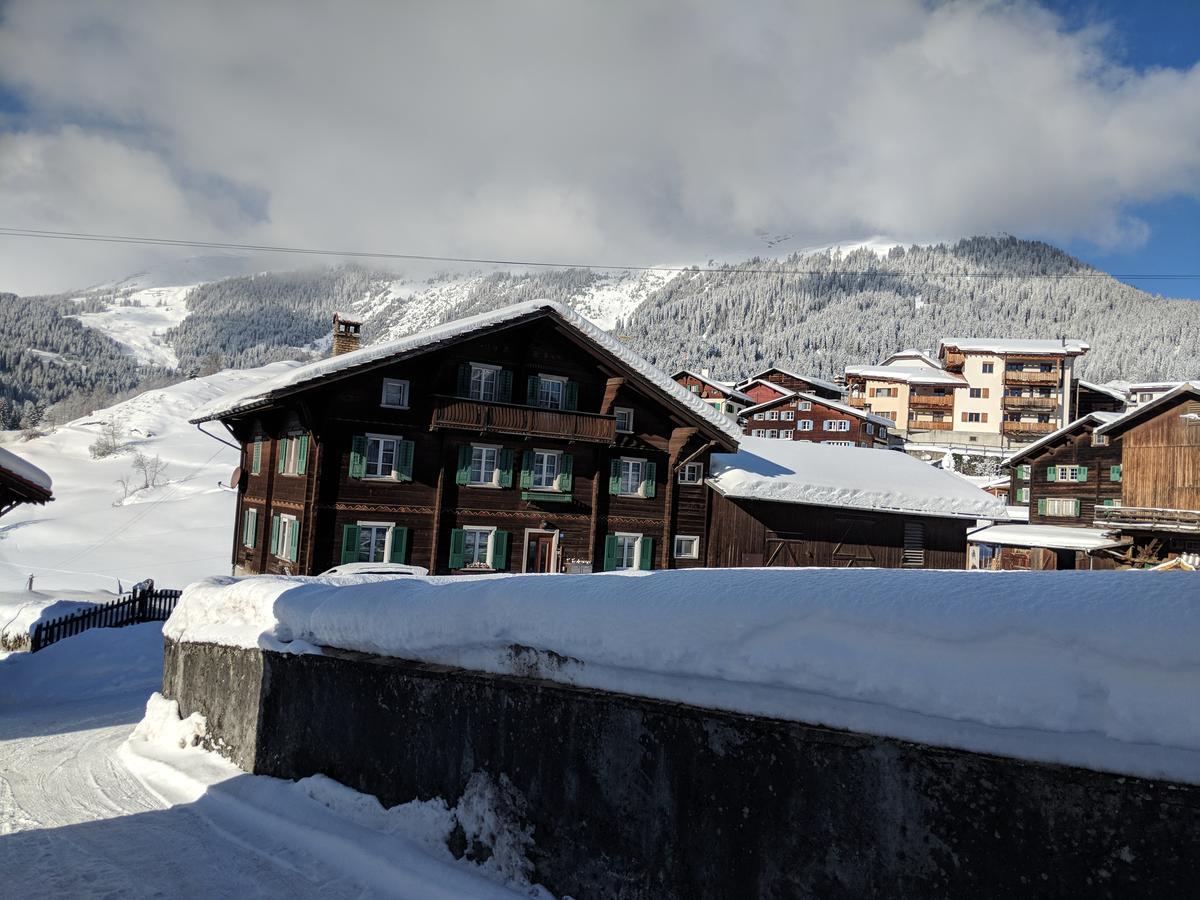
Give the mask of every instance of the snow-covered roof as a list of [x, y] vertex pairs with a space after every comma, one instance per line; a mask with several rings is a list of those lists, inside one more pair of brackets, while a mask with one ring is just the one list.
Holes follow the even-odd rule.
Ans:
[[1000, 355], [1007, 354], [1034, 355], [1076, 355], [1084, 353], [1090, 349], [1090, 345], [1083, 341], [1074, 339], [1051, 340], [1047, 339], [991, 339], [969, 338], [943, 338], [939, 343], [938, 354], [940, 358], [947, 348], [953, 348], [963, 352], [992, 353]]
[[912, 384], [950, 385], [956, 387], [963, 387], [967, 385], [966, 379], [959, 375], [940, 369], [931, 369], [924, 367], [883, 366], [848, 366], [845, 371], [847, 376], [856, 376], [872, 380], [895, 381]]
[[741, 391], [747, 391], [756, 384], [764, 386], [775, 391], [781, 396], [787, 396], [792, 395], [793, 391], [778, 384], [762, 378], [752, 378], [738, 383], [737, 386]]
[[362, 367], [417, 353], [447, 341], [541, 313], [555, 314], [567, 325], [635, 371], [653, 385], [694, 414], [735, 441], [742, 437], [735, 422], [678, 384], [664, 372], [565, 305], [547, 300], [532, 300], [451, 322], [392, 341], [380, 343], [298, 367], [282, 375], [265, 380], [250, 388], [221, 398], [198, 409], [190, 421], [194, 423], [227, 416], [265, 405], [312, 382]]
[[846, 404], [806, 392], [797, 391], [778, 397], [772, 398], [742, 410], [739, 415], [746, 416], [786, 401], [798, 398], [810, 402], [823, 405], [840, 412], [860, 418], [877, 425], [890, 428], [896, 426], [892, 420]]
[[895, 360], [917, 360], [931, 368], [940, 369], [943, 367], [938, 360], [934, 359], [930, 352], [916, 349], [905, 349], [892, 354], [883, 361], [880, 365], [887, 366], [891, 366]]
[[1179, 397], [1188, 394], [1200, 399], [1200, 382], [1183, 382], [1172, 390], [1140, 406], [1135, 407], [1116, 418], [1097, 428], [1097, 433], [1106, 434], [1114, 431], [1123, 429], [1134, 422], [1144, 420], [1157, 412], [1160, 408], [1170, 405]]
[[1090, 551], [1121, 546], [1123, 542], [1113, 538], [1113, 532], [1099, 529], [1052, 525], [998, 524], [979, 529], [968, 535], [968, 542], [994, 544], [1008, 546]]
[[1110, 411], [1096, 411], [1082, 416], [1038, 440], [1021, 448], [1002, 461], [1002, 465], [1012, 465], [1030, 456], [1045, 447], [1056, 442], [1062, 437], [1072, 432], [1081, 425], [1092, 424], [1098, 427], [1123, 417], [1126, 413]]
[[1005, 503], [950, 473], [897, 451], [743, 437], [739, 452], [731, 454], [713, 454], [708, 484], [725, 496], [743, 499], [815, 505], [960, 518], [1006, 520]]
[[1100, 393], [1104, 394], [1122, 402], [1127, 401], [1127, 391], [1115, 386], [1111, 384], [1100, 384], [1081, 379], [1079, 382], [1079, 387], [1084, 388]]
[[52, 478], [45, 472], [36, 466], [4, 448], [0, 448], [0, 468], [13, 476], [42, 491], [49, 493], [52, 488]]
[[688, 369], [681, 369], [672, 376], [673, 381], [683, 376], [689, 376], [698, 380], [721, 392], [725, 395], [743, 402], [752, 403], [752, 398], [745, 394], [729, 383], [714, 380], [692, 370]]
[[776, 366], [772, 366], [744, 380], [741, 384], [747, 384], [756, 380], [763, 380], [773, 384], [762, 377], [771, 372], [778, 372], [793, 378], [807, 382], [822, 389], [845, 394], [846, 388], [833, 382], [813, 376], [798, 373]]

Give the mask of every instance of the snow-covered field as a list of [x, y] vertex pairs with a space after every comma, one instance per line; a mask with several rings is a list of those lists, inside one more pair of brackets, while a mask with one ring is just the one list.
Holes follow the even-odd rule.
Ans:
[[[436, 798], [386, 810], [374, 799], [320, 776], [290, 782], [247, 774], [189, 741], [205, 727], [199, 716], [180, 723], [175, 705], [154, 694], [161, 681], [162, 639], [159, 625], [149, 624], [120, 629], [96, 629], [32, 655], [18, 654], [0, 662], [0, 862], [5, 896], [28, 898], [99, 897], [242, 898], [246, 897], [317, 898], [401, 897], [419, 899], [549, 897], [526, 882], [528, 836], [496, 816], [496, 785], [477, 777], [454, 807]], [[453, 859], [444, 841], [456, 825], [493, 846], [496, 854], [481, 866]]]
[[101, 331], [119, 344], [140, 363], [174, 369], [178, 366], [178, 357], [163, 337], [167, 330], [178, 325], [188, 314], [186, 298], [196, 285], [148, 288], [133, 293], [126, 301], [129, 305], [114, 304], [102, 312], [80, 314], [74, 317], [84, 324]]
[[578, 685], [1021, 758], [1200, 784], [1200, 707], [1193, 696], [1200, 681], [1200, 615], [1194, 574], [1143, 572], [963, 572], [819, 569], [673, 570], [634, 574], [432, 577], [366, 581], [269, 577], [212, 580], [190, 586], [163, 631], [174, 639], [309, 652], [324, 645], [498, 673], [533, 675]]
[[[258, 379], [285, 372], [292, 364], [278, 363], [261, 369], [223, 372], [150, 392], [59, 427], [52, 433], [27, 442], [11, 443], [7, 447], [52, 476], [55, 500], [44, 506], [21, 506], [0, 519], [0, 625], [10, 621], [26, 629], [38, 601], [47, 606], [71, 599], [63, 590], [116, 592], [149, 577], [161, 587], [182, 587], [199, 577], [228, 572], [235, 494], [217, 483], [228, 483], [237, 459], [237, 451], [201, 433], [186, 420], [197, 407], [231, 390], [239, 390]], [[129, 445], [128, 452], [93, 460], [88, 448], [95, 442], [105, 421], [118, 421]], [[141, 477], [132, 471], [135, 450], [166, 463], [159, 486], [140, 490]], [[131, 479], [131, 493], [124, 500], [119, 478]], [[30, 574], [40, 598], [24, 591]], [[212, 432], [228, 437], [218, 426]], [[66, 609], [55, 605], [55, 616]]]

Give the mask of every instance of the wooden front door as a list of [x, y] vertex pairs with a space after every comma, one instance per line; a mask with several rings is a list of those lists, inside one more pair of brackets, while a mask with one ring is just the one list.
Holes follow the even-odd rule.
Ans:
[[551, 532], [528, 532], [526, 543], [526, 559], [525, 572], [530, 573], [551, 573], [556, 571], [554, 552], [555, 534]]

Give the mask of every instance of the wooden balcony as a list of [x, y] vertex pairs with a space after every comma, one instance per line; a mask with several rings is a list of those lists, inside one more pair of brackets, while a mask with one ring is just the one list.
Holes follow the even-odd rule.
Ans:
[[1059, 384], [1061, 374], [1057, 371], [1046, 372], [1036, 371], [1004, 371], [1004, 380], [1006, 384], [1037, 385], [1046, 386]]
[[865, 408], [866, 404], [866, 398], [862, 396], [851, 396], [847, 398], [847, 404], [856, 408]]
[[544, 409], [513, 404], [479, 401], [455, 397], [437, 396], [430, 427], [485, 433], [546, 437], [564, 440], [613, 444], [616, 438], [615, 417], [577, 411]]
[[1156, 530], [1200, 534], [1200, 510], [1183, 510], [1137, 507], [1108, 507], [1096, 505], [1094, 513], [1094, 524], [1098, 526]]
[[1013, 396], [1005, 395], [1003, 399], [1003, 405], [1010, 408], [1023, 409], [1033, 409], [1056, 410], [1060, 402], [1057, 396], [1048, 397], [1032, 396]]
[[1044, 435], [1049, 434], [1057, 430], [1059, 426], [1056, 422], [1034, 422], [1002, 421], [1002, 433], [1018, 435]]
[[930, 430], [953, 430], [954, 424], [952, 420], [928, 420], [910, 419], [907, 425], [907, 431]]
[[940, 395], [911, 393], [909, 399], [909, 403], [910, 407], [925, 409], [930, 409], [949, 410], [953, 409], [954, 399], [953, 394]]
[[949, 371], [961, 372], [965, 364], [966, 357], [964, 352], [953, 350], [947, 350], [945, 354], [944, 366]]

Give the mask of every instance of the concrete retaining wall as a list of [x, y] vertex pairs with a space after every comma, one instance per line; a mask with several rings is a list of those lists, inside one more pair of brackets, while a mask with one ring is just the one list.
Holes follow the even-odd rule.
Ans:
[[201, 711], [226, 754], [247, 771], [290, 779], [322, 773], [391, 805], [440, 795], [453, 804], [477, 769], [508, 778], [525, 797], [535, 833], [535, 881], [577, 898], [888, 897], [1182, 897], [1194, 893], [1200, 852], [1200, 789], [969, 753], [506, 676], [494, 676], [359, 654], [299, 655], [167, 642], [163, 693], [179, 701], [183, 715]]

